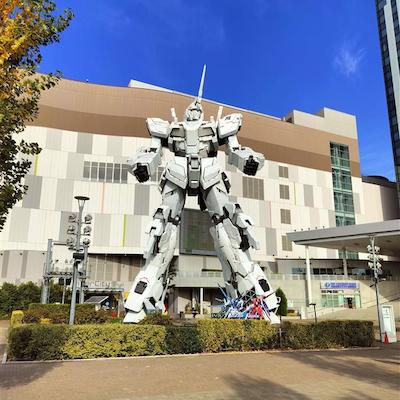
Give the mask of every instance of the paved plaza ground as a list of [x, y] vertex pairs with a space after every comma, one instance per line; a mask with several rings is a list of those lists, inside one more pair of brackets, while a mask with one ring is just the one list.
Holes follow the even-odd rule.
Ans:
[[334, 351], [271, 352], [176, 356], [59, 362], [33, 363], [13, 363], [0, 365], [0, 400], [34, 400], [38, 399], [69, 400], [81, 399], [90, 400], [120, 400], [203, 399], [207, 400], [224, 399], [294, 399], [298, 400], [319, 399], [361, 400], [382, 399], [400, 399], [400, 344], [391, 344], [377, 349]]

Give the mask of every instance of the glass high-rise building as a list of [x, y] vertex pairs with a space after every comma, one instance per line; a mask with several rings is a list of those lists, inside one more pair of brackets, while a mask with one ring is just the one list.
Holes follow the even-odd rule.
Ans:
[[400, 203], [400, 145], [399, 128], [400, 106], [400, 39], [399, 19], [400, 0], [376, 0], [376, 4], [379, 32], [382, 60], [385, 84], [389, 118], [396, 176], [398, 196]]

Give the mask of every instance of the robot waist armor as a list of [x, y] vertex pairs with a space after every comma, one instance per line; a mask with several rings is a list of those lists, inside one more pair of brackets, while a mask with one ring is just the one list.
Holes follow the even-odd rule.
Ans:
[[187, 157], [173, 157], [175, 158], [166, 165], [165, 178], [183, 189], [187, 189], [189, 195], [195, 195], [198, 193], [198, 189], [201, 188], [205, 190], [219, 182], [221, 178], [221, 171], [216, 159], [217, 158], [199, 158], [198, 155], [191, 155]]

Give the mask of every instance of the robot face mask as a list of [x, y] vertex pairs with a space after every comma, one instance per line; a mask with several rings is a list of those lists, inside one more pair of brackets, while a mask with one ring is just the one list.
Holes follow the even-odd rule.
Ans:
[[185, 113], [185, 120], [188, 121], [197, 121], [201, 119], [202, 117], [203, 112], [200, 103], [196, 102], [192, 102], [186, 110]]

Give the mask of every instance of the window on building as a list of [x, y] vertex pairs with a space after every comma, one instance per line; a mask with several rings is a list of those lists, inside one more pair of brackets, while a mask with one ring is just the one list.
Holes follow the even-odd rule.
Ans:
[[113, 170], [114, 164], [110, 163], [107, 163], [106, 168], [107, 168], [106, 173], [106, 182], [113, 182]]
[[334, 200], [335, 208], [336, 212], [342, 212], [347, 213], [354, 214], [354, 210], [353, 199], [352, 193], [347, 193], [336, 191], [334, 191]]
[[333, 167], [338, 167], [344, 169], [350, 169], [349, 149], [347, 145], [343, 145], [335, 143], [330, 143], [331, 163]]
[[99, 163], [99, 173], [98, 177], [99, 181], [103, 181], [105, 180], [106, 172], [106, 163]]
[[95, 162], [85, 161], [83, 171], [83, 178], [93, 181], [115, 183], [127, 183], [128, 165], [126, 164], [115, 164], [111, 163]]
[[248, 198], [260, 200], [264, 200], [264, 182], [262, 179], [252, 178], [244, 176], [243, 177], [243, 197]]
[[354, 216], [346, 216], [341, 214], [337, 214], [336, 217], [336, 226], [342, 226], [353, 225], [355, 224], [355, 220]]
[[208, 213], [199, 210], [187, 209], [183, 209], [182, 218], [180, 229], [180, 253], [184, 254], [215, 255], [213, 240], [210, 233], [210, 229], [212, 223]]
[[281, 223], [284, 224], [291, 224], [291, 211], [287, 209], [281, 209], [280, 211], [281, 219]]
[[128, 167], [128, 165], [126, 164], [122, 164], [121, 167], [121, 183], [127, 183]]
[[350, 191], [352, 190], [352, 186], [351, 175], [350, 171], [349, 171], [333, 168], [332, 171], [333, 185], [334, 189], [336, 189]]
[[289, 190], [289, 186], [287, 185], [282, 185], [281, 183], [280, 188], [280, 199], [285, 199], [289, 200], [290, 199]]
[[85, 179], [89, 179], [90, 175], [90, 163], [89, 161], [85, 161], [84, 164], [83, 176]]
[[96, 181], [98, 180], [98, 162], [92, 162], [91, 165], [91, 172], [90, 179]]
[[286, 235], [282, 235], [282, 250], [285, 251], [292, 251], [292, 243], [288, 238]]
[[114, 164], [114, 182], [119, 183], [121, 179], [121, 165], [119, 164]]
[[302, 267], [295, 267], [297, 268], [292, 268], [292, 274], [299, 275], [305, 275], [306, 273], [306, 268]]
[[288, 167], [284, 166], [279, 166], [279, 177], [282, 178], [288, 178], [289, 176], [288, 171]]

